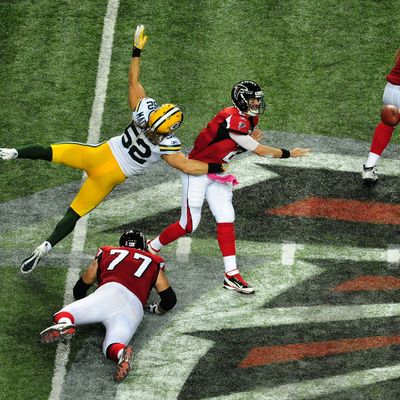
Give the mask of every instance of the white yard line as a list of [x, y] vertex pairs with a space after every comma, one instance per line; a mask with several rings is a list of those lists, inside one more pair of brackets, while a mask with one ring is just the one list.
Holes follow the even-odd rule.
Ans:
[[[88, 144], [97, 144], [99, 140], [108, 82], [112, 52], [113, 40], [115, 25], [118, 12], [119, 0], [109, 0], [106, 14], [104, 20], [104, 25], [98, 65], [95, 94], [89, 126], [87, 141]], [[70, 257], [69, 267], [66, 281], [64, 297], [64, 304], [68, 304], [73, 300], [72, 295], [72, 290], [75, 283], [78, 278], [80, 270], [80, 265], [78, 265], [76, 255], [83, 252], [85, 242], [87, 233], [88, 215], [78, 221], [73, 233], [73, 240]], [[48, 399], [52, 400], [59, 400], [66, 374], [66, 366], [68, 361], [70, 349], [69, 343], [66, 344], [59, 344], [56, 351], [55, 366], [52, 382], [52, 389]], [[84, 173], [82, 179], [86, 179]]]
[[294, 264], [296, 251], [298, 249], [303, 249], [304, 247], [303, 245], [299, 245], [295, 243], [284, 243], [282, 244], [282, 248], [281, 261], [282, 265], [291, 266], [295, 265]]
[[388, 246], [387, 255], [387, 262], [396, 266], [398, 266], [400, 262], [400, 246], [397, 244], [392, 244]]
[[191, 252], [191, 248], [192, 238], [190, 237], [182, 237], [178, 239], [177, 244], [176, 255], [179, 259], [182, 262], [186, 262], [189, 260], [189, 256]]

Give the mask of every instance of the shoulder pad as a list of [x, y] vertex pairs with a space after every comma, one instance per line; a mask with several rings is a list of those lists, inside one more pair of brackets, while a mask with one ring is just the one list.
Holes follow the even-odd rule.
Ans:
[[134, 122], [136, 122], [137, 125], [141, 127], [145, 127], [147, 125], [150, 113], [159, 107], [155, 100], [151, 98], [144, 98], [140, 99], [132, 113], [132, 118]]
[[139, 100], [134, 110], [134, 112], [147, 111], [153, 111], [159, 107], [156, 101], [152, 98], [147, 97]]
[[169, 134], [165, 136], [164, 137], [160, 143], [160, 146], [181, 146], [181, 142], [180, 139], [173, 134]]
[[251, 125], [250, 122], [246, 116], [242, 115], [232, 115], [229, 122], [229, 129], [232, 133], [245, 134], [247, 135], [251, 129]]

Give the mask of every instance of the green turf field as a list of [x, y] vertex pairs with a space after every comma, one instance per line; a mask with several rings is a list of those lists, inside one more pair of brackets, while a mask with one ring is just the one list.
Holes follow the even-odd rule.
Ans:
[[[395, 133], [392, 147], [381, 166], [383, 178], [378, 187], [367, 191], [360, 184], [360, 173], [379, 114], [384, 86], [398, 45], [395, 27], [400, 24], [399, 1], [209, 1], [133, 1], [120, 0], [114, 34], [109, 80], [100, 137], [101, 142], [121, 132], [129, 120], [127, 77], [134, 26], [143, 23], [150, 38], [142, 57], [141, 80], [148, 94], [161, 102], [176, 102], [186, 115], [178, 135], [188, 150], [200, 129], [222, 107], [230, 104], [230, 88], [241, 79], [255, 79], [263, 88], [268, 106], [259, 126], [267, 132], [265, 143], [278, 147], [311, 146], [315, 153], [306, 161], [249, 162], [245, 157], [232, 167], [241, 182], [233, 197], [237, 216], [238, 255], [242, 270], [258, 290], [254, 297], [241, 297], [221, 290], [223, 268], [211, 213], [205, 210], [201, 226], [193, 238], [189, 254], [181, 254], [177, 243], [165, 248], [172, 283], [178, 294], [177, 310], [160, 319], [147, 315], [133, 341], [137, 354], [134, 371], [125, 384], [118, 387], [111, 380], [113, 364], [101, 355], [102, 327], [83, 328], [70, 346], [61, 393], [52, 398], [113, 399], [333, 399], [397, 399], [400, 393], [398, 358], [399, 275], [398, 270], [398, 189], [399, 185], [398, 138]], [[56, 346], [44, 347], [38, 342], [38, 333], [51, 322], [51, 316], [62, 306], [68, 270], [74, 262], [84, 267], [100, 245], [115, 243], [123, 227], [135, 226], [154, 236], [179, 215], [180, 185], [178, 173], [159, 165], [154, 172], [126, 183], [91, 214], [83, 249], [71, 256], [72, 236], [61, 242], [33, 274], [22, 278], [18, 273], [19, 262], [52, 231], [79, 187], [82, 172], [40, 161], [19, 160], [0, 163], [0, 287], [2, 310], [0, 317], [0, 399], [48, 399], [53, 387]], [[107, 0], [19, 1], [0, 1], [0, 147], [15, 147], [37, 142], [43, 144], [67, 141], [86, 142], [92, 109]], [[269, 211], [311, 198], [380, 203], [393, 222], [349, 220], [273, 214]], [[249, 355], [252, 349], [283, 348], [283, 352], [306, 352], [306, 343], [332, 343], [338, 350], [332, 357], [319, 353], [280, 362], [272, 358], [257, 366]], [[353, 289], [371, 276], [381, 276], [362, 291]], [[352, 282], [351, 290], [341, 292], [333, 290], [346, 282]], [[251, 367], [239, 367], [247, 359]]]
[[[127, 103], [127, 73], [133, 29], [138, 22], [145, 23], [150, 39], [142, 61], [142, 80], [148, 94], [162, 101], [172, 101], [182, 105], [186, 119], [179, 136], [189, 145], [203, 124], [221, 107], [228, 103], [231, 86], [244, 77], [258, 80], [264, 89], [269, 107], [261, 126], [266, 129], [362, 139], [368, 141], [377, 121], [386, 74], [390, 68], [397, 45], [393, 37], [392, 27], [396, 26], [398, 15], [388, 16], [394, 2], [345, 2], [329, 1], [289, 2], [257, 1], [249, 3], [236, 1], [174, 2], [154, 1], [137, 4], [121, 0], [117, 21], [110, 78], [102, 132], [102, 141], [122, 131], [129, 118]], [[85, 141], [94, 93], [99, 48], [106, 1], [91, 0], [86, 2], [17, 1], [1, 3], [1, 60], [0, 81], [1, 105], [0, 116], [2, 124], [0, 139], [3, 146], [21, 145], [33, 142], [49, 143], [68, 140]], [[1, 200], [13, 198], [78, 178], [78, 173], [44, 164], [32, 175], [27, 173], [33, 165], [24, 161], [18, 170], [7, 165], [2, 167], [6, 175]]]

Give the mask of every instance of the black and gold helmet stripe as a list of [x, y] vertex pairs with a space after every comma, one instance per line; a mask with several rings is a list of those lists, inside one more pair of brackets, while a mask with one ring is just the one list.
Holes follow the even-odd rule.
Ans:
[[164, 114], [161, 115], [151, 123], [151, 127], [153, 131], [157, 131], [167, 120], [176, 114], [181, 113], [181, 111], [178, 106], [174, 106], [173, 108], [168, 111]]

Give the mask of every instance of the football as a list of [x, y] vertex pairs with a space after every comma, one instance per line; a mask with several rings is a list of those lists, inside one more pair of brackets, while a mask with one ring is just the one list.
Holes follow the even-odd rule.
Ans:
[[399, 110], [396, 106], [390, 105], [386, 105], [382, 107], [381, 115], [381, 119], [383, 123], [389, 126], [395, 126], [399, 123], [400, 119], [400, 115]]

